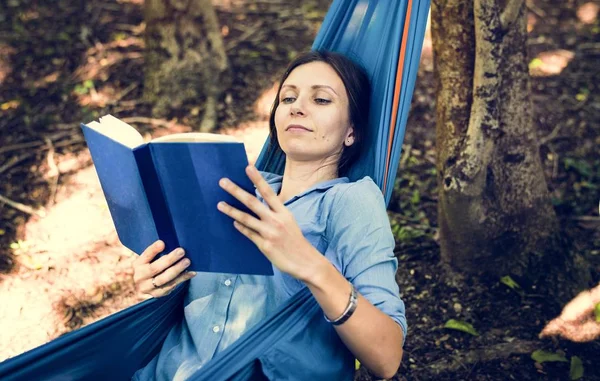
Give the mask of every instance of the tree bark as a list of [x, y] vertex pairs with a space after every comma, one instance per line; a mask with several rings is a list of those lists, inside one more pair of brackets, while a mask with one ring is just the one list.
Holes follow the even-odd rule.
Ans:
[[144, 93], [145, 99], [153, 104], [153, 113], [157, 116], [166, 116], [171, 111], [188, 104], [196, 104], [203, 101], [204, 115], [199, 129], [205, 132], [213, 130], [217, 120], [217, 103], [223, 90], [226, 86], [228, 63], [216, 15], [211, 0], [146, 0], [144, 12], [146, 24], [145, 74]]
[[572, 264], [565, 254], [564, 246], [560, 244], [559, 225], [551, 203], [541, 164], [532, 117], [526, 45], [527, 38], [524, 0], [432, 0], [432, 33], [436, 95], [436, 135], [439, 194], [438, 214], [442, 260], [468, 274], [488, 274], [498, 277], [510, 274], [534, 282], [557, 266]]

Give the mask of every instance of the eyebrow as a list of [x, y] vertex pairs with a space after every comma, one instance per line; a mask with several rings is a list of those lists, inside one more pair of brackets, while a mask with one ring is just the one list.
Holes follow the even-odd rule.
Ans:
[[[313, 89], [317, 89], [326, 88], [331, 90], [334, 94], [338, 95], [338, 94], [331, 86], [325, 85], [314, 85], [310, 87]], [[297, 89], [297, 86], [289, 84], [286, 84], [282, 86], [282, 90], [287, 87], [294, 89]]]

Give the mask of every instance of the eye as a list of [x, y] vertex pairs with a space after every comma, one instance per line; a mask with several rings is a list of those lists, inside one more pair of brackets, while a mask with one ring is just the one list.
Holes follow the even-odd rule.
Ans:
[[281, 103], [285, 103], [287, 104], [291, 103], [296, 99], [293, 97], [291, 97], [287, 96], [289, 97], [285, 97], [281, 99]]
[[324, 105], [327, 104], [331, 103], [331, 100], [326, 99], [322, 98], [315, 98], [315, 102], [318, 104]]

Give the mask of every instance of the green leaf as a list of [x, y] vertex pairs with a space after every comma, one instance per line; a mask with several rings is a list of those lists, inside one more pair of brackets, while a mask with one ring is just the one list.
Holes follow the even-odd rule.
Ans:
[[574, 356], [571, 358], [570, 371], [570, 380], [577, 380], [583, 377], [584, 371], [583, 365], [581, 360], [578, 356]]
[[571, 169], [571, 168], [578, 172], [581, 176], [586, 177], [590, 177], [593, 171], [591, 165], [587, 161], [570, 158], [565, 158], [564, 163], [567, 170]]
[[594, 310], [595, 318], [596, 322], [600, 322], [600, 303], [597, 303], [595, 306]]
[[537, 350], [532, 353], [531, 358], [538, 363], [549, 362], [568, 362], [568, 361], [563, 355], [556, 353], [549, 352], [542, 350]]
[[543, 65], [543, 61], [541, 59], [537, 58], [536, 58], [529, 62], [529, 68], [530, 70], [538, 68]]
[[112, 35], [111, 38], [114, 41], [120, 41], [124, 40], [128, 37], [126, 33], [121, 32], [117, 32]]
[[420, 193], [418, 189], [415, 189], [413, 192], [410, 202], [413, 204], [419, 204], [421, 199], [420, 197]]
[[472, 335], [476, 336], [480, 335], [478, 333], [471, 324], [461, 321], [453, 319], [450, 319], [445, 323], [444, 328], [452, 329], [457, 330], [468, 333]]
[[83, 86], [79, 84], [77, 84], [74, 89], [74, 92], [80, 95], [83, 95], [88, 93], [88, 89]]
[[517, 283], [508, 275], [503, 277], [500, 280], [500, 282], [504, 284], [510, 288], [517, 291], [517, 290], [521, 290], [521, 286]]
[[397, 225], [397, 227], [392, 229], [392, 231], [397, 240], [403, 243], [407, 243], [417, 238], [421, 237], [426, 234], [422, 231], [421, 231], [408, 226], [403, 226]]
[[578, 93], [575, 97], [577, 101], [583, 102], [584, 101], [587, 99], [587, 95], [582, 93]]
[[361, 364], [358, 359], [355, 359], [355, 370], [358, 370], [360, 368]]

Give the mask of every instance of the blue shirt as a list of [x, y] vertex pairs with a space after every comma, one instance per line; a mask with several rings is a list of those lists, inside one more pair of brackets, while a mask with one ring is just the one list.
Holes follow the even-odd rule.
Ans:
[[[407, 332], [404, 304], [400, 298], [395, 276], [397, 264], [393, 251], [395, 244], [381, 191], [369, 177], [351, 183], [347, 178], [339, 178], [319, 183], [302, 193], [285, 202], [285, 206], [292, 212], [306, 239], [330, 261], [356, 288], [359, 293], [400, 325], [405, 337]], [[216, 354], [235, 342], [243, 333], [269, 315], [282, 303], [304, 286], [302, 282], [274, 268], [274, 277], [261, 276], [200, 273], [191, 280], [185, 302], [184, 319], [171, 330], [164, 343], [160, 353], [144, 368], [137, 372], [133, 379], [184, 380], [204, 365]], [[264, 173], [262, 175], [277, 194], [281, 188], [282, 176]], [[263, 202], [261, 195], [257, 192], [257, 197]], [[327, 364], [315, 364], [315, 366], [327, 366]]]

